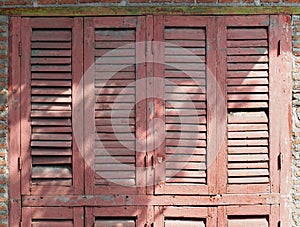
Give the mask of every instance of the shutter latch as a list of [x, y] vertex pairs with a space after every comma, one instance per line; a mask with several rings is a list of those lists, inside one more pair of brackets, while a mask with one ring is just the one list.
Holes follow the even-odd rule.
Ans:
[[283, 159], [282, 155], [283, 156], [281, 152], [278, 156], [277, 164], [278, 166], [278, 170], [281, 170], [282, 166]]
[[22, 43], [20, 41], [19, 43], [18, 49], [19, 53], [20, 58], [22, 55]]
[[18, 167], [20, 171], [22, 168], [22, 158], [20, 157], [18, 157]]

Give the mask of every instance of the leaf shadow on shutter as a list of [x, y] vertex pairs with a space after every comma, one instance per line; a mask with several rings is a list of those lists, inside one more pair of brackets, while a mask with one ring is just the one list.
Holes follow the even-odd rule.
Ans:
[[82, 142], [80, 137], [75, 138], [74, 131], [74, 123], [81, 118], [80, 114], [82, 101], [77, 93], [77, 85], [82, 76], [82, 36], [77, 34], [82, 28], [82, 19], [62, 18], [58, 19], [52, 18], [23, 18], [22, 37], [21, 64], [22, 65], [21, 86], [24, 90], [21, 97], [21, 112], [24, 118], [21, 121], [21, 158], [19, 162], [22, 178], [22, 195], [47, 194], [77, 194], [82, 191], [83, 184], [83, 158], [80, 152]]
[[[155, 151], [155, 194], [207, 194], [214, 193], [216, 188], [215, 153], [213, 136], [215, 115], [214, 107], [215, 97], [215, 83], [212, 82], [215, 75], [215, 22], [215, 18], [205, 17], [190, 17], [190, 24], [180, 16], [171, 17], [167, 16], [158, 18], [156, 23], [157, 27], [155, 41], [162, 42], [161, 46], [156, 46], [154, 54], [159, 63], [154, 64], [154, 78], [159, 81], [155, 86], [155, 94], [159, 97], [156, 105], [157, 113], [155, 117], [160, 119], [164, 124], [161, 128], [165, 137], [161, 145]], [[162, 162], [158, 161], [161, 157]]]
[[[143, 115], [145, 98], [142, 79], [145, 79], [145, 62], [141, 60], [145, 59], [145, 48], [143, 43], [145, 34], [143, 29], [137, 29], [137, 25], [144, 26], [144, 17], [125, 17], [113, 18], [105, 17], [103, 18], [86, 18], [86, 35], [88, 33], [85, 51], [85, 67], [86, 73], [84, 82], [85, 100], [85, 110], [89, 109], [85, 114], [85, 138], [86, 170], [86, 192], [93, 194], [137, 194], [140, 189], [146, 185], [140, 182], [145, 180], [144, 163], [144, 142], [138, 139], [145, 132], [146, 116]], [[111, 25], [113, 20], [114, 26]]]

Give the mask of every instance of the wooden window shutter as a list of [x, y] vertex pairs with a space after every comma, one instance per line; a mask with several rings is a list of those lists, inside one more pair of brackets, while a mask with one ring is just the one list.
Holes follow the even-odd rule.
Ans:
[[22, 227], [33, 226], [46, 227], [50, 226], [73, 227], [80, 227], [84, 226], [84, 221], [83, 217], [84, 213], [83, 208], [78, 207], [74, 208], [64, 207], [27, 207], [22, 209], [22, 220], [21, 225]]
[[86, 221], [85, 226], [93, 226], [97, 227], [112, 226], [132, 227], [141, 226], [146, 226], [147, 220], [147, 208], [140, 206], [118, 206], [114, 207], [103, 207], [87, 208], [85, 209], [86, 217]]
[[162, 206], [158, 206], [154, 208], [155, 212], [155, 223], [157, 226], [174, 227], [182, 227], [180, 226], [189, 227], [197, 226], [202, 227], [216, 227], [217, 221], [217, 207], [184, 207]]
[[[157, 43], [154, 54], [154, 77], [156, 84], [154, 84], [155, 110], [155, 117], [165, 123], [157, 129], [159, 135], [165, 135], [156, 137], [156, 144], [154, 158], [155, 178], [155, 194], [206, 194], [213, 193], [216, 189], [216, 161], [209, 162], [213, 159], [215, 144], [211, 139], [215, 129], [210, 119], [215, 119], [215, 81], [215, 46], [216, 42], [214, 34], [215, 30], [214, 18], [206, 17], [156, 17], [154, 23], [157, 27], [154, 31], [154, 39]], [[166, 137], [161, 141], [157, 140]]]
[[146, 126], [145, 103], [146, 93], [145, 83], [145, 43], [145, 17], [120, 17], [116, 18], [104, 17], [102, 18], [86, 18], [85, 32], [86, 36], [85, 51], [85, 74], [84, 78], [85, 108], [85, 135], [86, 145], [85, 150], [86, 158], [86, 192], [98, 194], [137, 194], [140, 186], [145, 186], [145, 163], [144, 158], [146, 150], [145, 141]]
[[74, 134], [74, 122], [82, 122], [82, 96], [78, 87], [82, 72], [82, 19], [62, 18], [58, 19], [50, 18], [23, 18], [22, 22], [21, 59], [21, 71], [22, 75], [21, 88], [22, 92], [21, 103], [21, 112], [22, 116], [21, 127], [21, 157], [19, 161], [22, 177], [22, 194], [42, 194], [78, 193], [82, 191], [83, 176], [82, 146], [80, 127], [76, 127], [77, 135]]
[[[218, 48], [221, 61], [220, 63], [219, 82], [223, 88], [226, 105], [219, 114], [226, 114], [227, 108], [227, 117], [224, 121], [225, 131], [224, 138], [227, 138], [226, 146], [221, 149], [219, 166], [220, 172], [219, 182], [220, 192], [238, 193], [279, 192], [280, 155], [279, 142], [274, 136], [277, 132], [279, 126], [276, 126], [276, 111], [281, 108], [281, 100], [276, 93], [281, 92], [273, 88], [275, 83], [284, 83], [283, 74], [277, 70], [276, 65], [282, 57], [280, 53], [280, 39], [289, 34], [279, 34], [279, 30], [283, 30], [282, 26], [284, 25], [282, 17], [276, 16], [237, 16], [235, 17], [229, 17], [219, 18], [220, 29], [218, 35], [220, 40]], [[227, 163], [226, 167], [223, 163]]]

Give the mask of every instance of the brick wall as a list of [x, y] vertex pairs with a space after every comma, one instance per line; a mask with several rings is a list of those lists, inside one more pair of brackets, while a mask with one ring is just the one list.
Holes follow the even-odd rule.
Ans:
[[8, 17], [4, 16], [0, 16], [0, 227], [7, 226], [7, 200], [8, 194], [7, 181], [8, 174], [7, 176], [8, 171], [7, 164], [7, 138], [8, 134], [7, 103], [7, 88], [8, 76], [7, 78], [8, 70]]
[[289, 5], [300, 4], [300, 0], [0, 0], [0, 7], [13, 7], [17, 6], [26, 7], [35, 6], [33, 7], [46, 6], [60, 6], [64, 5], [65, 6], [80, 5], [84, 6], [85, 5], [105, 5], [112, 4], [123, 5], [121, 6], [127, 5], [146, 4], [157, 5], [165, 3], [170, 4], [182, 4], [205, 5], [241, 5], [239, 6], [248, 5], [256, 6], [265, 5]]
[[293, 218], [296, 226], [300, 226], [300, 63], [300, 16], [293, 16], [293, 56], [294, 60], [293, 65], [293, 77], [294, 81], [293, 88], [293, 113], [294, 117], [293, 140], [293, 186], [294, 204], [293, 211], [294, 209]]

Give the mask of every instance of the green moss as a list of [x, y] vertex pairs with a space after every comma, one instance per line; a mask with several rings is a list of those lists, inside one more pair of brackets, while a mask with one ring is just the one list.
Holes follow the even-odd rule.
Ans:
[[26, 8], [4, 8], [0, 9], [0, 15], [19, 16], [83, 16], [87, 15], [91, 16], [126, 15], [142, 15], [151, 14], [155, 15], [159, 14], [172, 15], [223, 15], [268, 14], [300, 14], [300, 7], [259, 6], [259, 7], [250, 6], [240, 7], [217, 6], [213, 7], [207, 6], [145, 6], [132, 6], [120, 7], [116, 6], [106, 7], [86, 7], [77, 6], [73, 7], [48, 7]]

